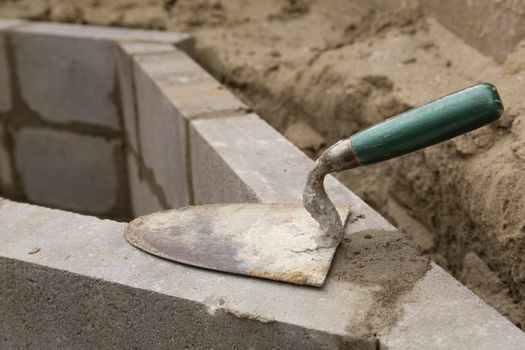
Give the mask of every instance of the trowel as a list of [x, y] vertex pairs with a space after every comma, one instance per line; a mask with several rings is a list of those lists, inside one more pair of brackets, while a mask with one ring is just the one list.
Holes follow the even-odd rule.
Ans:
[[322, 153], [307, 176], [303, 196], [303, 203], [279, 204], [267, 204], [247, 203], [192, 206], [159, 212], [140, 217], [130, 222], [125, 231], [125, 237], [133, 245], [156, 256], [180, 263], [213, 270], [303, 285], [321, 287], [324, 283], [338, 246], [342, 240], [346, 225], [352, 225], [347, 219], [350, 209], [348, 205], [335, 206], [325, 192], [323, 181], [327, 174], [388, 160], [460, 135], [492, 122], [499, 118], [503, 112], [503, 105], [496, 89], [491, 83], [481, 83], [440, 98], [372, 126], [336, 143]]

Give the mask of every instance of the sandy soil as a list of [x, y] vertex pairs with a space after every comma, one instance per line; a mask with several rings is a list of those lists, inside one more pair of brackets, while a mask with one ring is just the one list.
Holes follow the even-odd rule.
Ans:
[[384, 163], [339, 175], [342, 181], [400, 228], [441, 265], [520, 327], [525, 326], [525, 167], [525, 104], [520, 95], [525, 83], [525, 42], [519, 43], [502, 65], [475, 50], [431, 18], [424, 17], [418, 10], [403, 9], [393, 12], [371, 12], [352, 3], [341, 1], [271, 0], [267, 1], [245, 0], [90, 0], [79, 1], [33, 0], [2, 0], [0, 4], [0, 16], [81, 23], [189, 31], [197, 38], [195, 56], [209, 71], [234, 91], [257, 112], [312, 157], [337, 140], [350, 135], [361, 128], [441, 95], [479, 81], [492, 81], [498, 86], [507, 109], [505, 114], [497, 123], [438, 146]]

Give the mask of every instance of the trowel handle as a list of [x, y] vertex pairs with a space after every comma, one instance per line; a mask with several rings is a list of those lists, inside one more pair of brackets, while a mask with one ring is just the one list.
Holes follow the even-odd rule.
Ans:
[[499, 95], [495, 86], [489, 83], [482, 83], [467, 88], [435, 100], [365, 129], [351, 136], [350, 140], [354, 155], [360, 165], [367, 165], [383, 161], [447, 140], [493, 122], [503, 114], [503, 106]]

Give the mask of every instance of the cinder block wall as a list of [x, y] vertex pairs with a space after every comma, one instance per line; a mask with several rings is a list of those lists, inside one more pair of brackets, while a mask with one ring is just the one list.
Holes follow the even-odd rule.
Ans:
[[[126, 157], [128, 139], [123, 132], [123, 106], [121, 93], [125, 82], [118, 78], [117, 52], [118, 42], [154, 42], [171, 47], [175, 44], [187, 45], [190, 40], [186, 34], [152, 32], [15, 21], [0, 21], [0, 195], [23, 201], [121, 220], [126, 220], [132, 217]], [[183, 203], [168, 203], [175, 206]]]
[[153, 44], [138, 44], [123, 43], [119, 50], [119, 73], [124, 114], [124, 136], [127, 141], [127, 156], [131, 193], [131, 204], [133, 216], [137, 216], [160, 210], [188, 205], [195, 203], [195, 188], [191, 174], [189, 130], [190, 121], [196, 119], [211, 119], [224, 116], [232, 117], [246, 115], [247, 107], [236, 98], [183, 51], [171, 46], [161, 46]]

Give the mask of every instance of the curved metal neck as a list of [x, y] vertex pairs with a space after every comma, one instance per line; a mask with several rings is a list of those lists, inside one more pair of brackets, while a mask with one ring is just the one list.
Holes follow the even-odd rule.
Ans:
[[318, 238], [318, 248], [330, 248], [338, 245], [343, 237], [343, 224], [339, 215], [333, 203], [328, 196], [324, 187], [324, 178], [328, 174], [361, 166], [355, 156], [351, 143], [351, 138], [347, 138], [336, 143], [322, 153], [315, 163], [314, 167], [308, 174], [303, 194], [303, 204], [306, 209], [319, 224], [321, 233]]

